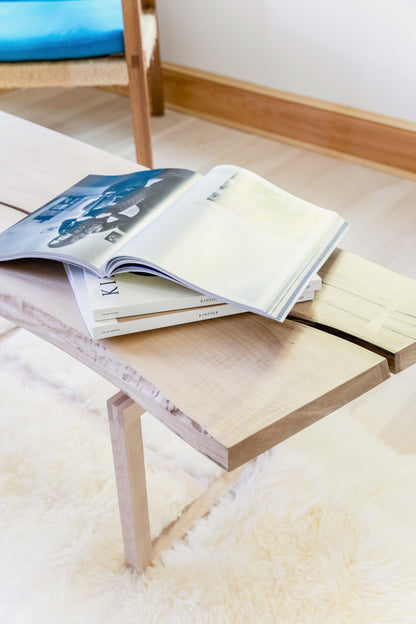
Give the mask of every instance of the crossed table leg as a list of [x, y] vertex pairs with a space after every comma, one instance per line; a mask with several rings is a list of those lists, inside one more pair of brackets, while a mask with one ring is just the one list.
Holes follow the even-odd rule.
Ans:
[[[141, 424], [141, 415], [146, 412], [124, 393], [120, 392], [107, 401], [121, 522], [126, 562], [140, 573], [165, 550], [169, 548], [174, 542], [182, 538], [195, 522], [206, 514], [210, 509], [235, 481], [243, 470], [242, 466], [230, 472], [225, 472], [207, 488], [185, 473], [181, 474], [188, 482], [192, 481], [197, 498], [185, 508], [180, 516], [163, 530], [159, 536], [152, 540], [150, 529], [144, 455]], [[177, 475], [183, 471], [176, 470]]]

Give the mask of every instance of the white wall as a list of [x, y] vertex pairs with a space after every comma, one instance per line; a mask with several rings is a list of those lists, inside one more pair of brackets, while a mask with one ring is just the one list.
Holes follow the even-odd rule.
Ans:
[[416, 121], [416, 0], [158, 0], [162, 56], [163, 60], [277, 89], [366, 110], [411, 121]]

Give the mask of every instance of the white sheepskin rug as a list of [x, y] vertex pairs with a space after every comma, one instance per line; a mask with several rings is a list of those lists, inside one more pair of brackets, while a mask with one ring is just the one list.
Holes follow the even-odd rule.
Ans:
[[[344, 408], [248, 464], [233, 488], [190, 533], [142, 576], [125, 567], [105, 402], [117, 389], [61, 352], [24, 331], [3, 323], [0, 328], [0, 384], [1, 388], [0, 447], [0, 623], [4, 624], [118, 624], [137, 623], [244, 624], [361, 623], [411, 624], [416, 622], [416, 456], [399, 454], [367, 430]], [[148, 415], [144, 419], [144, 444], [207, 481], [217, 476], [220, 470], [189, 448]], [[190, 501], [190, 493], [167, 472], [149, 466], [148, 474], [152, 532], [156, 533]]]

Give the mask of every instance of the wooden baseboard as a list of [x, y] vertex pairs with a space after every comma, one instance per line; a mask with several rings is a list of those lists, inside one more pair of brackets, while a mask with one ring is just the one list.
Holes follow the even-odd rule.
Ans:
[[163, 68], [165, 100], [168, 107], [233, 127], [362, 164], [416, 180], [416, 124], [363, 111], [291, 94], [175, 65], [164, 63]]

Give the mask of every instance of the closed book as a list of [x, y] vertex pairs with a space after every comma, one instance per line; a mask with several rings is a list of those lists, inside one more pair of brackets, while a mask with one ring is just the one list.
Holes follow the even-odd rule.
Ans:
[[218, 303], [214, 305], [200, 306], [184, 309], [157, 312], [119, 318], [111, 318], [98, 321], [94, 319], [89, 302], [83, 270], [73, 266], [65, 265], [67, 273], [85, 323], [92, 338], [97, 339], [132, 333], [144, 331], [199, 321], [203, 321], [219, 317], [243, 313], [244, 309], [225, 303]]
[[[101, 278], [88, 271], [84, 271], [85, 289], [93, 319], [97, 321], [136, 315], [141, 315], [167, 311], [209, 306], [215, 304], [224, 303], [213, 297], [200, 293], [169, 280], [147, 274], [123, 273], [117, 274], [110, 278]], [[321, 287], [321, 279], [316, 273], [310, 280], [296, 301], [302, 301], [310, 299], [310, 294]]]
[[113, 318], [200, 307], [222, 303], [214, 297], [202, 294], [169, 280], [160, 277], [147, 274], [121, 273], [109, 278], [101, 278], [85, 270], [84, 274], [86, 293], [88, 297], [94, 320], [107, 320]]

